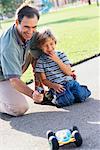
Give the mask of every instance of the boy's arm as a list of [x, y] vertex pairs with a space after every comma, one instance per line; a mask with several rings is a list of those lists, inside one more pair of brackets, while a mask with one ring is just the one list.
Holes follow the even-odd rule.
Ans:
[[64, 64], [62, 60], [54, 53], [51, 53], [50, 56], [51, 59], [57, 63], [59, 67], [63, 72], [65, 74], [71, 76], [73, 76], [73, 71], [72, 73], [70, 64]]
[[63, 85], [55, 83], [53, 83], [47, 79], [45, 73], [40, 73], [41, 79], [44, 85], [55, 90], [55, 91], [59, 93], [64, 91], [65, 90], [63, 86]]

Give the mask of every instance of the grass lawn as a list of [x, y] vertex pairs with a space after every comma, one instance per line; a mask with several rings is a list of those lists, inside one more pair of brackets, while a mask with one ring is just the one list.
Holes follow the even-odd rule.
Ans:
[[[91, 56], [100, 52], [100, 32], [99, 28], [100, 22], [99, 14], [100, 8], [95, 5], [90, 5], [92, 6], [86, 5], [83, 6], [74, 8], [67, 8], [67, 7], [56, 12], [48, 13], [50, 14], [41, 15], [41, 17], [39, 21], [39, 25], [38, 27], [39, 29], [45, 26], [48, 27], [50, 27], [54, 32], [56, 36], [58, 41], [57, 44], [57, 49], [64, 51], [67, 55], [68, 57], [71, 61], [73, 63], [83, 59]], [[33, 75], [32, 76], [31, 66], [30, 66], [26, 73], [22, 76], [22, 80], [26, 81], [30, 79]], [[0, 30], [0, 32], [1, 32], [10, 26], [10, 25], [14, 23], [11, 21], [2, 22], [1, 27], [2, 25], [2, 30]]]

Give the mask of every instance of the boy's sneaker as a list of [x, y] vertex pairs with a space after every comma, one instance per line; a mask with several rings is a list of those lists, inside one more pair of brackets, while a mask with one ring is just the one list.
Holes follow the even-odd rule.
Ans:
[[51, 105], [56, 106], [56, 95], [51, 92], [53, 91], [49, 91], [45, 93], [43, 100], [41, 104], [44, 105]]

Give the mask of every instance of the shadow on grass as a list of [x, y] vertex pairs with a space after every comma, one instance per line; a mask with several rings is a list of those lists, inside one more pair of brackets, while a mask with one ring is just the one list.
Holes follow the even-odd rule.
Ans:
[[39, 24], [39, 27], [43, 26], [56, 24], [65, 23], [75, 22], [80, 21], [86, 21], [91, 19], [95, 19], [99, 17], [100, 16], [96, 16], [94, 17], [79, 17], [75, 18], [75, 17], [61, 20], [61, 19], [57, 21], [52, 21], [47, 23]]
[[[100, 139], [100, 133], [99, 135], [100, 128], [100, 124], [99, 120], [100, 118], [99, 114], [100, 108], [100, 100], [89, 98], [87, 102], [71, 105], [73, 106], [66, 107], [62, 110], [58, 109], [58, 111], [42, 112], [38, 112], [27, 114], [23, 116], [17, 117], [8, 117], [8, 119], [9, 120], [7, 120], [7, 114], [4, 120], [9, 121], [12, 128], [17, 130], [21, 132], [26, 132], [24, 133], [30, 134], [34, 136], [46, 138], [46, 134], [47, 130], [51, 130], [50, 129], [55, 132], [60, 129], [64, 129], [65, 128], [69, 129], [73, 127], [73, 125], [79, 126], [78, 127], [83, 138], [83, 147], [82, 145], [81, 149], [98, 149], [98, 145], [100, 146], [99, 140], [97, 139]], [[66, 150], [64, 149], [73, 149], [75, 148], [75, 144], [73, 147], [73, 144], [69, 144], [69, 145], [64, 146], [60, 149]], [[0, 113], [0, 118], [2, 118]]]

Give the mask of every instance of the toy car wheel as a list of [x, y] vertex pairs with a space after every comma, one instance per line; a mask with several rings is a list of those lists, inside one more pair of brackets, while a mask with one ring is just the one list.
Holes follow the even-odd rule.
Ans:
[[76, 141], [74, 142], [77, 147], [80, 147], [81, 146], [83, 141], [81, 136], [79, 132], [76, 132], [74, 135], [74, 137]]
[[50, 136], [49, 141], [49, 145], [50, 143], [51, 150], [58, 150], [59, 148], [59, 144], [55, 136]]
[[48, 139], [52, 136], [55, 136], [55, 133], [50, 130], [49, 131], [48, 130], [46, 134]]
[[77, 127], [78, 126], [73, 126], [73, 131], [77, 130], [78, 131], [79, 131]]

